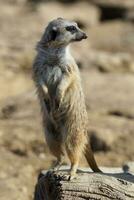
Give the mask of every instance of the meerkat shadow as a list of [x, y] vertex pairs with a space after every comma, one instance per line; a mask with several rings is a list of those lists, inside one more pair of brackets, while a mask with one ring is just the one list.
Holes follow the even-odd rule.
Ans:
[[[106, 171], [105, 167], [104, 170], [102, 167], [102, 172], [94, 172], [89, 168], [81, 168], [83, 169], [78, 168], [77, 171], [78, 177], [81, 174], [98, 174], [100, 176], [108, 176], [113, 177], [115, 178], [123, 184], [126, 184], [127, 186], [127, 182], [134, 183], [134, 174], [127, 171], [124, 171], [120, 169], [120, 172], [117, 171], [113, 172], [112, 171], [110, 168], [108, 173], [108, 167]], [[59, 172], [63, 173], [62, 172], [66, 173], [66, 172], [68, 173], [70, 169], [69, 166], [62, 166], [59, 170]]]
[[128, 172], [125, 172], [121, 173], [105, 173], [103, 174], [109, 176], [114, 177], [123, 184], [126, 184], [127, 186], [127, 182], [134, 183], [134, 174]]

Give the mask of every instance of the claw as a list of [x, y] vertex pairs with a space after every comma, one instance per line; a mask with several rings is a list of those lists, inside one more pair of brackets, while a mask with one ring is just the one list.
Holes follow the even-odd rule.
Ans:
[[68, 181], [69, 181], [73, 180], [77, 178], [77, 175], [75, 174], [73, 175], [69, 175]]
[[68, 181], [69, 177], [69, 175], [63, 175], [62, 178], [62, 180], [67, 181]]

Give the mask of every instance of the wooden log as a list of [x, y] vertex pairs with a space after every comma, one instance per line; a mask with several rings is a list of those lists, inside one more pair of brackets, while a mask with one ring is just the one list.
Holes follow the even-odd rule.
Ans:
[[68, 170], [64, 166], [60, 171], [55, 173], [53, 172], [42, 172], [39, 176], [37, 184], [35, 190], [34, 200], [88, 200], [86, 199], [103, 200], [111, 199], [120, 200], [130, 200], [134, 199], [134, 174], [132, 173], [124, 173], [122, 169], [117, 169], [111, 168], [104, 169], [102, 170], [107, 172], [103, 174], [91, 172], [88, 168], [84, 169], [78, 170], [78, 174], [77, 178], [71, 181], [68, 181], [66, 177]]

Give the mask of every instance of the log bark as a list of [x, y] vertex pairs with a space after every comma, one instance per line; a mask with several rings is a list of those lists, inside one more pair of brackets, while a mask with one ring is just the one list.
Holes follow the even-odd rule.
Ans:
[[134, 173], [124, 172], [120, 169], [113, 169], [107, 168], [103, 174], [90, 172], [90, 170], [86, 169], [84, 169], [78, 170], [78, 174], [77, 178], [71, 181], [68, 181], [66, 177], [68, 171], [67, 169], [63, 167], [60, 171], [55, 173], [53, 172], [42, 172], [39, 176], [37, 184], [35, 188], [35, 191], [34, 200], [85, 200], [89, 199], [96, 200], [105, 200], [109, 199], [122, 200], [130, 200], [134, 199]]

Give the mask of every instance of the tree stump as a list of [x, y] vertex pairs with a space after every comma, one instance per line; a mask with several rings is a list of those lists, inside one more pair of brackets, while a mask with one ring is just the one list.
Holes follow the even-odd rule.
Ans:
[[120, 200], [130, 200], [134, 199], [134, 174], [129, 172], [125, 172], [120, 168], [100, 168], [106, 173], [100, 174], [102, 173], [95, 173], [91, 172], [88, 168], [86, 169], [83, 168], [78, 170], [78, 174], [77, 178], [71, 181], [66, 180], [66, 176], [68, 171], [68, 167], [62, 167], [62, 168], [59, 172], [53, 173], [55, 172], [42, 172], [39, 176], [37, 184], [35, 188], [35, 191], [34, 200], [88, 200], [86, 199], [103, 200], [111, 199]]

